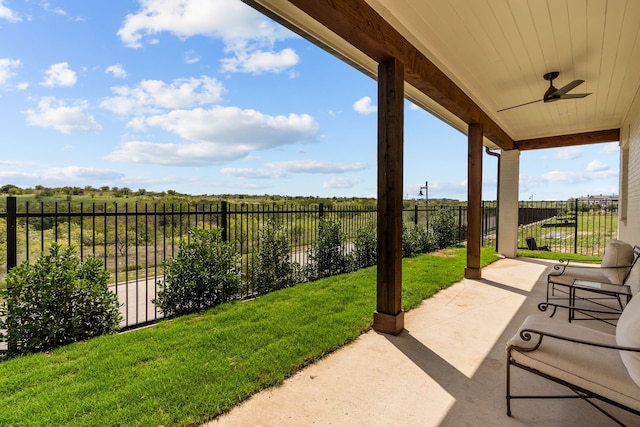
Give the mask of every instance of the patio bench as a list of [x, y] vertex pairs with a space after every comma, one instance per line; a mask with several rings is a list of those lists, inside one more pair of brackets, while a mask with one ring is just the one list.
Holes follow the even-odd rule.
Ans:
[[[593, 400], [600, 400], [640, 416], [640, 336], [637, 332], [640, 328], [640, 298], [630, 300], [620, 317], [614, 334], [607, 333], [542, 315], [529, 315], [517, 332], [507, 343], [507, 362], [506, 385], [507, 415], [511, 416], [511, 399], [521, 399], [578, 398], [584, 400], [620, 424], [624, 425]], [[567, 395], [550, 396], [534, 395], [513, 395], [511, 391], [511, 369], [512, 365], [567, 387], [574, 392]]]

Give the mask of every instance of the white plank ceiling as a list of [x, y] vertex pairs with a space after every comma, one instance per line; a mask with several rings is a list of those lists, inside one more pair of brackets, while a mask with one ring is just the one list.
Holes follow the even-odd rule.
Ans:
[[[436, 64], [470, 96], [515, 140], [572, 133], [619, 128], [640, 85], [640, 0], [366, 0], [372, 7]], [[550, 85], [542, 76], [549, 71], [559, 71], [560, 75], [553, 83], [557, 89], [577, 78], [586, 81], [569, 93], [592, 93], [589, 97], [548, 103], [539, 102], [497, 113], [501, 109], [540, 99]]]

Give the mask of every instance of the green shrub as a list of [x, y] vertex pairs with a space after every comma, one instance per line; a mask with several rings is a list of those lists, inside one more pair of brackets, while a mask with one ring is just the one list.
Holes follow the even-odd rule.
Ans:
[[272, 291], [292, 286], [300, 281], [300, 265], [291, 261], [291, 257], [287, 234], [282, 221], [278, 221], [270, 219], [266, 221], [259, 234], [259, 249], [257, 255], [257, 264], [254, 271], [254, 279], [255, 289], [258, 294], [265, 294]]
[[443, 249], [457, 243], [456, 232], [455, 218], [452, 212], [445, 209], [441, 209], [434, 214], [431, 220], [433, 231], [433, 236], [437, 249]]
[[165, 274], [164, 280], [158, 281], [159, 290], [157, 298], [152, 301], [168, 317], [202, 311], [206, 309], [231, 300], [238, 297], [241, 282], [240, 273], [240, 257], [235, 248], [235, 242], [223, 243], [221, 229], [207, 230], [194, 229], [189, 231], [190, 240], [180, 240], [177, 256], [164, 261], [163, 266]]
[[308, 257], [308, 261], [304, 268], [306, 279], [310, 281], [352, 271], [353, 260], [350, 256], [344, 253], [345, 241], [346, 236], [341, 229], [342, 225], [340, 221], [324, 218], [319, 221], [318, 232], [318, 238], [312, 245], [311, 249], [307, 253]]
[[77, 255], [73, 245], [64, 249], [57, 243], [52, 243], [48, 256], [44, 254], [32, 265], [26, 261], [8, 272], [6, 280], [7, 288], [0, 291], [0, 337], [10, 343], [8, 355], [13, 356], [36, 352], [47, 351], [62, 345], [91, 338], [97, 336], [115, 332], [121, 319], [117, 297], [106, 285], [110, 274], [104, 270], [102, 262], [91, 256], [83, 263]]
[[376, 265], [377, 261], [377, 232], [375, 228], [371, 227], [364, 227], [357, 230], [354, 241], [354, 262], [355, 268], [363, 268]]
[[402, 256], [408, 258], [414, 257], [420, 254], [434, 251], [436, 247], [433, 239], [422, 225], [417, 225], [413, 227], [409, 227], [403, 223], [402, 242]]

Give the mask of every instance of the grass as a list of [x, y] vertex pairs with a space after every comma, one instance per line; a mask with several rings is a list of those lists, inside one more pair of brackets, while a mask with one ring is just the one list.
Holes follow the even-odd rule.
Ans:
[[[279, 384], [296, 371], [348, 343], [371, 328], [376, 295], [376, 268], [372, 267], [275, 292], [251, 301], [229, 303], [203, 313], [161, 322], [152, 327], [65, 346], [49, 353], [25, 356], [0, 363], [0, 425], [5, 426], [159, 426], [194, 425], [223, 413], [258, 391]], [[408, 310], [462, 278], [466, 261], [466, 252], [463, 247], [403, 260], [403, 309]], [[482, 249], [482, 266], [497, 259], [492, 249]]]
[[566, 260], [568, 259], [586, 263], [595, 263], [599, 264], [603, 261], [601, 256], [582, 255], [550, 251], [535, 251], [519, 249], [516, 254], [519, 256], [533, 258], [545, 259], [554, 260]]

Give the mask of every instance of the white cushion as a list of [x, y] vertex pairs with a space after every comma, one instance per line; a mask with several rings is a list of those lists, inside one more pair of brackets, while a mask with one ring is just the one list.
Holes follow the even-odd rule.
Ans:
[[[616, 341], [619, 346], [633, 347], [640, 348], [640, 296], [631, 299], [631, 300], [624, 309], [618, 321], [616, 328]], [[640, 386], [640, 353], [636, 352], [622, 351], [621, 349], [620, 355], [629, 375], [636, 384]]]
[[[630, 268], [619, 268], [629, 266], [632, 264], [634, 256], [633, 247], [629, 244], [623, 241], [614, 239], [609, 241], [606, 247], [603, 259], [601, 265], [604, 268], [603, 273], [611, 283], [618, 284], [622, 284]], [[619, 267], [617, 268], [606, 268], [608, 267]]]
[[511, 353], [513, 360], [538, 371], [547, 374], [588, 390], [640, 411], [640, 388], [631, 378], [622, 360], [620, 352], [614, 349], [579, 344], [549, 337], [545, 337], [536, 351], [527, 351], [538, 343], [538, 334], [532, 334], [532, 340], [524, 341], [519, 332], [524, 329], [535, 330], [608, 345], [616, 345], [616, 339], [614, 335], [574, 323], [570, 323], [562, 319], [539, 315], [529, 315], [518, 332], [508, 343], [523, 350], [514, 349]]

